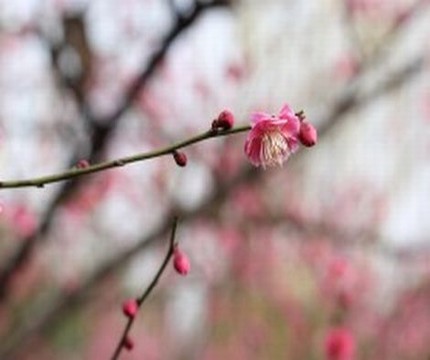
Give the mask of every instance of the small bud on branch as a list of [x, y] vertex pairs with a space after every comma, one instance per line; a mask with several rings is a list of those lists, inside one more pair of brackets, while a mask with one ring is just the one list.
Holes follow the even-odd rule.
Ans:
[[228, 110], [224, 110], [219, 114], [217, 119], [215, 119], [212, 123], [212, 130], [216, 130], [220, 129], [225, 130], [229, 130], [233, 128], [234, 122], [234, 116], [232, 112]]
[[129, 351], [131, 351], [134, 347], [134, 341], [128, 336], [124, 339], [124, 343], [123, 344], [125, 348]]
[[89, 167], [90, 165], [90, 164], [87, 159], [82, 159], [78, 161], [76, 165], [76, 168], [80, 169], [84, 169]]
[[123, 312], [128, 318], [127, 322], [119, 341], [110, 360], [117, 360], [123, 348], [130, 350], [135, 346], [129, 335], [129, 333], [136, 317], [136, 315], [139, 309], [146, 300], [157, 284], [161, 276], [165, 270], [173, 255], [177, 246], [175, 242], [177, 223], [177, 218], [174, 218], [171, 234], [169, 242], [169, 247], [165, 257], [160, 267], [151, 282], [140, 297], [136, 299], [127, 300], [123, 305]]
[[185, 167], [187, 163], [187, 157], [184, 152], [180, 152], [175, 150], [173, 153], [173, 156], [175, 161], [177, 165], [181, 167]]
[[137, 314], [138, 310], [138, 305], [136, 300], [134, 299], [129, 299], [123, 303], [122, 309], [125, 316], [132, 318]]
[[300, 142], [305, 146], [307, 147], [311, 147], [315, 145], [317, 141], [317, 131], [313, 125], [308, 122], [304, 121], [303, 121], [300, 126], [299, 137]]
[[190, 262], [188, 258], [183, 252], [178, 249], [178, 247], [175, 247], [174, 254], [173, 263], [175, 271], [181, 275], [186, 276], [190, 270], [191, 267]]

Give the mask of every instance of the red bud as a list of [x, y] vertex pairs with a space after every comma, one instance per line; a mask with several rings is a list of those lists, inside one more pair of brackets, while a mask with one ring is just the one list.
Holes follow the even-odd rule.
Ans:
[[177, 151], [176, 150], [173, 154], [174, 159], [177, 165], [181, 167], [185, 167], [187, 163], [187, 158], [185, 154], [185, 153]]
[[134, 342], [128, 335], [124, 340], [124, 344], [123, 344], [125, 348], [129, 351], [131, 351], [134, 347]]
[[179, 274], [184, 276], [187, 275], [190, 270], [191, 267], [190, 262], [187, 256], [182, 252], [178, 249], [176, 248], [174, 251], [174, 255], [173, 264], [175, 269]]
[[217, 119], [213, 121], [212, 125], [212, 129], [217, 129], [219, 128], [223, 130], [228, 130], [232, 128], [234, 124], [234, 116], [232, 112], [228, 110], [224, 110], [219, 114]]
[[90, 165], [90, 164], [86, 159], [82, 159], [78, 161], [76, 165], [77, 168], [80, 169], [88, 168]]
[[300, 126], [299, 139], [300, 141], [304, 146], [311, 147], [315, 145], [317, 141], [317, 132], [314, 126], [311, 124], [307, 122], [303, 121]]
[[138, 309], [138, 305], [136, 300], [134, 299], [130, 299], [124, 302], [122, 308], [124, 315], [130, 318], [134, 318], [137, 313]]

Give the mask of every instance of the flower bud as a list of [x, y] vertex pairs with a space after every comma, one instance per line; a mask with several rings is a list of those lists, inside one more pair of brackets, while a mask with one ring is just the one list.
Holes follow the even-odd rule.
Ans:
[[300, 126], [299, 136], [298, 137], [300, 141], [304, 146], [311, 147], [315, 145], [317, 141], [317, 132], [314, 126], [311, 124], [307, 122], [303, 121]]
[[130, 318], [134, 318], [137, 313], [138, 309], [138, 305], [136, 300], [134, 299], [130, 299], [124, 302], [122, 308], [124, 315]]
[[228, 110], [223, 110], [218, 116], [212, 123], [212, 129], [215, 130], [220, 129], [225, 130], [229, 130], [233, 127], [234, 123], [234, 116], [232, 112]]
[[349, 329], [342, 327], [337, 327], [335, 328], [329, 329], [325, 337], [324, 345], [325, 359], [330, 360], [351, 360], [355, 358], [356, 348], [356, 341], [354, 336]]
[[82, 159], [78, 161], [76, 165], [76, 168], [81, 169], [87, 168], [91, 165], [90, 164], [86, 159]]
[[187, 275], [190, 270], [190, 262], [187, 256], [177, 248], [175, 248], [174, 253], [173, 264], [175, 269], [179, 274], [184, 276]]
[[181, 167], [185, 167], [187, 163], [187, 158], [184, 152], [174, 151], [173, 156], [175, 161], [177, 165]]
[[129, 351], [131, 351], [134, 347], [134, 341], [128, 336], [124, 339], [124, 343], [123, 344], [125, 348]]

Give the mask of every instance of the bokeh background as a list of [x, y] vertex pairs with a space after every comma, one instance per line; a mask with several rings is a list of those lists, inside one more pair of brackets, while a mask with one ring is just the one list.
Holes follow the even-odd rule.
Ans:
[[136, 348], [121, 355], [125, 359], [375, 359], [428, 359], [430, 355], [430, 245], [429, 240], [430, 154], [430, 1], [422, 0], [195, 0], [0, 0], [0, 179], [20, 179], [64, 171], [83, 158], [93, 163], [158, 148], [207, 130], [218, 113], [226, 108], [234, 112], [237, 125], [248, 124], [250, 113], [260, 110], [275, 114], [286, 102], [297, 111], [304, 109], [308, 119], [319, 129], [319, 143], [312, 149], [301, 149], [281, 169], [253, 169], [242, 152], [246, 133], [209, 140], [185, 149], [189, 163], [182, 169], [168, 156], [40, 188], [0, 189], [0, 359], [109, 359], [126, 321], [120, 310], [123, 300], [140, 294], [153, 277], [167, 250], [172, 215], [180, 216], [177, 239], [193, 266], [187, 278], [178, 276], [170, 265], [131, 330]]

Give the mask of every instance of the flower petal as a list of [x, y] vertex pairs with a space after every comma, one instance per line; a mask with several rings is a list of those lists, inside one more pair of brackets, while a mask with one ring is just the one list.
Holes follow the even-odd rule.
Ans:
[[292, 136], [297, 136], [300, 130], [300, 121], [297, 116], [293, 115], [295, 116], [289, 118], [284, 124], [282, 124], [281, 130], [287, 137]]
[[291, 118], [292, 117], [296, 117], [295, 113], [294, 112], [287, 103], [281, 109], [278, 116], [279, 116], [280, 119], [287, 119], [287, 120]]
[[271, 119], [271, 115], [263, 112], [254, 112], [256, 113], [251, 114], [251, 123], [254, 125], [262, 121], [266, 121]]
[[295, 137], [291, 137], [287, 138], [287, 141], [290, 152], [292, 153], [296, 152], [299, 147], [299, 143], [297, 138]]
[[247, 156], [250, 161], [254, 166], [258, 166], [261, 165], [261, 160], [260, 153], [261, 155], [262, 138], [259, 136], [255, 136], [255, 132], [251, 130], [246, 140], [245, 145], [245, 149], [244, 149]]

